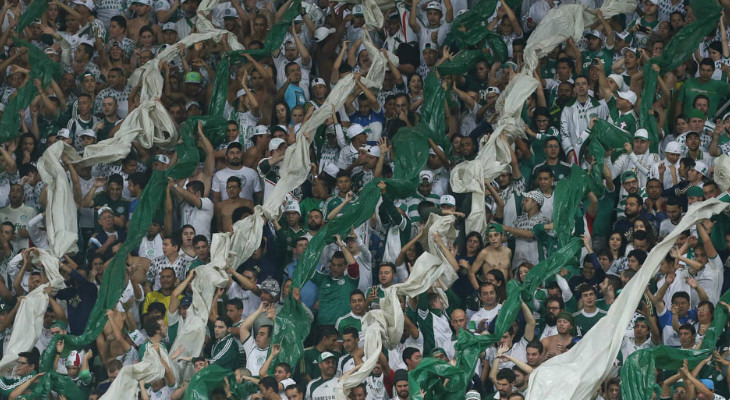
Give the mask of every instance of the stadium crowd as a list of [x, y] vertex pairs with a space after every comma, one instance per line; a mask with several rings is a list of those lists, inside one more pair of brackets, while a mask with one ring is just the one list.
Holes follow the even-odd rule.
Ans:
[[[578, 41], [568, 40], [539, 61], [539, 86], [524, 104], [525, 136], [511, 144], [511, 166], [487, 186], [485, 235], [464, 230], [472, 197], [451, 191], [450, 170], [460, 163], [474, 159], [499, 117], [497, 102], [511, 79], [522, 69], [526, 41], [550, 10], [572, 3], [598, 9], [602, 0], [546, 0], [498, 1], [482, 28], [495, 32], [506, 43], [508, 59], [493, 62], [494, 49], [480, 42], [484, 55], [464, 75], [438, 75], [438, 68], [462, 51], [447, 40], [453, 21], [477, 2], [470, 0], [400, 1], [386, 11], [382, 30], [365, 30], [363, 5], [306, 0], [280, 46], [270, 56], [247, 59], [231, 68], [225, 101], [226, 141], [215, 147], [197, 124], [194, 136], [203, 158], [192, 177], [168, 181], [164, 210], [156, 215], [136, 251], [127, 256], [127, 287], [97, 341], [81, 350], [56, 342], [55, 372], [69, 376], [90, 399], [101, 398], [122, 367], [141, 361], [147, 352], [171, 348], [192, 301], [190, 285], [197, 267], [209, 263], [212, 234], [226, 232], [268, 198], [280, 179], [279, 166], [301, 127], [343, 77], [353, 74], [356, 89], [311, 136], [311, 171], [305, 183], [289, 194], [280, 219], [267, 221], [259, 248], [241, 265], [228, 265], [229, 284], [214, 293], [203, 354], [191, 359], [195, 373], [213, 364], [235, 371], [236, 383], [251, 382], [257, 389], [249, 399], [333, 399], [336, 382], [364, 363], [362, 317], [378, 307], [384, 288], [405, 281], [423, 249], [424, 229], [430, 214], [455, 216], [458, 235], [454, 243], [439, 243], [459, 277], [442, 298], [433, 289], [415, 298], [401, 298], [405, 317], [402, 341], [394, 348], [383, 350], [371, 375], [348, 395], [351, 400], [410, 400], [408, 375], [428, 356], [453, 363], [458, 331], [492, 333], [511, 279], [521, 283], [530, 270], [549, 255], [556, 184], [581, 163], [581, 147], [597, 119], [608, 121], [630, 136], [620, 154], [606, 153], [602, 172], [605, 193], [588, 193], [579, 212], [582, 222], [574, 234], [583, 240], [579, 269], [564, 268], [521, 305], [520, 315], [502, 339], [481, 354], [465, 399], [523, 400], [532, 371], [550, 358], [569, 351], [604, 315], [656, 245], [672, 232], [691, 204], [715, 197], [730, 203], [730, 193], [713, 180], [716, 159], [730, 152], [730, 49], [726, 15], [682, 65], [659, 76], [655, 99], [641, 99], [645, 82], [642, 68], [700, 13], [684, 0], [642, 0], [633, 12], [599, 20]], [[141, 86], [128, 83], [133, 71], [193, 32], [197, 18], [206, 18], [250, 49], [263, 49], [271, 27], [280, 20], [293, 1], [221, 1], [208, 17], [196, 13], [201, 0], [52, 0], [41, 17], [19, 31], [14, 28], [33, 1], [3, 0], [1, 12], [0, 111], [28, 84], [40, 92], [20, 114], [20, 132], [0, 132], [1, 137], [13, 137], [0, 146], [0, 333], [6, 350], [23, 297], [49, 280], [33, 253], [49, 247], [46, 227], [48, 193], [37, 166], [44, 149], [61, 140], [82, 155], [86, 147], [114, 137], [129, 113], [139, 106]], [[14, 399], [32, 390], [40, 377], [40, 357], [56, 334], [83, 334], [107, 267], [124, 242], [140, 196], [154, 170], [166, 170], [178, 161], [173, 148], [145, 148], [135, 141], [129, 155], [118, 162], [81, 167], [65, 161], [78, 213], [79, 252], [62, 257], [59, 267], [67, 288], [50, 294], [41, 337], [33, 348], [21, 353], [12, 372], [0, 378], [0, 397]], [[699, 348], [717, 310], [730, 308], [720, 297], [730, 286], [730, 218], [727, 212], [683, 231], [650, 284], [626, 331], [614, 369], [593, 398], [609, 400], [621, 399], [620, 369], [632, 352], [662, 345], [683, 349]], [[436, 73], [448, 95], [445, 117], [450, 150], [431, 141], [427, 164], [420, 173], [417, 192], [405, 199], [393, 199], [386, 189], [373, 217], [324, 249], [315, 275], [298, 290], [291, 280], [309, 243], [373, 179], [394, 176], [393, 139], [401, 128], [417, 126], [424, 101], [424, 81]], [[217, 68], [229, 45], [211, 40], [180, 48], [181, 56], [159, 64], [165, 84], [160, 102], [180, 127], [188, 118], [209, 114]], [[730, 337], [722, 333], [714, 354], [694, 368], [665, 369], [657, 364], [658, 399], [724, 399], [730, 397]], [[277, 313], [291, 294], [311, 313], [311, 331], [299, 364], [271, 363], [284, 348], [271, 343]], [[140, 399], [182, 399], [189, 382], [175, 377], [167, 363], [165, 378], [140, 384]], [[18, 39], [31, 43], [63, 67], [62, 76], [45, 87], [33, 78], [28, 49], [17, 44]], [[361, 82], [373, 64], [360, 35], [368, 35], [381, 52], [393, 53], [379, 91]], [[650, 102], [660, 130], [657, 144], [639, 124], [640, 101]], [[228, 377], [209, 393], [211, 399], [235, 398]], [[730, 0], [718, 0], [723, 9], [730, 10]]]

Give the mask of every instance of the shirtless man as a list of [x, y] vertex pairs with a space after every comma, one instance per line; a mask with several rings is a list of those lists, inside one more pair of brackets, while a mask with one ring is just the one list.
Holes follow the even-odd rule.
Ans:
[[226, 185], [226, 190], [229, 197], [227, 200], [221, 201], [215, 205], [214, 213], [217, 229], [221, 232], [232, 232], [232, 227], [233, 223], [232, 218], [232, 214], [234, 210], [240, 207], [247, 207], [253, 210], [254, 208], [254, 203], [248, 199], [240, 198], [240, 193], [242, 189], [241, 181], [240, 177], [232, 176], [228, 178]]
[[134, 7], [134, 11], [137, 17], [130, 20], [127, 24], [127, 32], [129, 38], [136, 42], [138, 41], [140, 29], [144, 26], [150, 26], [157, 37], [158, 43], [164, 43], [160, 25], [150, 23], [149, 13], [152, 8], [152, 4], [151, 0], [135, 0], [131, 3]]
[[544, 348], [544, 360], [546, 360], [563, 353], [568, 350], [568, 346], [572, 343], [573, 337], [571, 333], [573, 326], [573, 319], [572, 315], [566, 312], [561, 312], [557, 318], [557, 324], [558, 334], [553, 336], [547, 337], [541, 340], [541, 342]]
[[502, 245], [503, 239], [503, 230], [501, 225], [497, 224], [490, 224], [487, 229], [487, 237], [489, 242], [488, 246], [481, 250], [471, 268], [471, 273], [476, 274], [481, 270], [482, 275], [486, 276], [489, 271], [493, 269], [497, 269], [501, 271], [506, 279], [510, 279], [511, 275], [509, 267], [511, 264], [512, 251], [507, 247]]

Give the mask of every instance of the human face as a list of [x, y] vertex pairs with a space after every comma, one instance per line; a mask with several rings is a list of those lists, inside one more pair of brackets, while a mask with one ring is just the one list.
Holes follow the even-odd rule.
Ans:
[[354, 400], [365, 400], [366, 398], [366, 392], [365, 388], [361, 386], [357, 386], [351, 390], [349, 397], [349, 399]]
[[160, 284], [162, 289], [168, 290], [173, 288], [174, 287], [175, 279], [175, 275], [173, 271], [169, 269], [166, 269], [160, 272]]
[[581, 299], [583, 302], [584, 306], [591, 307], [591, 308], [595, 306], [596, 300], [596, 295], [594, 291], [586, 291], [581, 294]]
[[351, 179], [346, 176], [342, 176], [337, 178], [337, 186], [341, 195], [343, 195], [347, 193], [351, 190]]
[[112, 98], [105, 98], [102, 102], [102, 108], [103, 114], [107, 117], [111, 117], [116, 116], [117, 112], [117, 110], [116, 101]]
[[241, 149], [235, 147], [227, 150], [226, 155], [226, 162], [231, 166], [242, 166], [242, 158], [243, 154]]
[[454, 331], [458, 333], [460, 328], [465, 330], [467, 321], [465, 312], [459, 309], [453, 311], [450, 320], [450, 324]]
[[322, 228], [323, 222], [323, 217], [321, 213], [317, 212], [310, 212], [308, 218], [308, 225], [311, 231], [317, 231]]
[[[612, 384], [608, 386], [606, 396], [607, 394], [607, 400], [618, 400], [620, 391], [619, 389], [619, 385], [613, 384]], [[648, 1], [647, 3], [644, 4], [648, 4]]]
[[423, 84], [420, 75], [416, 74], [412, 75], [408, 82], [409, 90], [412, 93], [421, 93], [419, 92], [423, 90]]
[[162, 243], [162, 247], [163, 253], [168, 258], [172, 256], [178, 254], [179, 250], [178, 246], [173, 245], [170, 239], [164, 239]]
[[33, 365], [29, 363], [27, 358], [23, 357], [19, 357], [16, 364], [16, 374], [19, 376], [24, 376], [30, 374], [34, 369], [33, 370]]
[[701, 65], [700, 68], [700, 81], [706, 82], [710, 80], [714, 71], [714, 67], [709, 65]]
[[571, 329], [572, 329], [572, 324], [568, 321], [560, 317], [557, 321], [557, 329], [559, 334], [569, 334]]
[[199, 372], [199, 371], [207, 366], [207, 362], [205, 361], [196, 361], [194, 364], [194, 370], [195, 372]]
[[217, 320], [214, 325], [214, 332], [216, 339], [220, 339], [224, 337], [228, 334], [229, 330], [229, 329], [223, 321]]
[[346, 265], [346, 262], [344, 258], [332, 258], [330, 264], [330, 272], [332, 277], [336, 279], [343, 278], [345, 269]]
[[292, 121], [294, 124], [298, 124], [303, 122], [304, 116], [304, 110], [301, 108], [297, 108], [293, 110], [292, 111]]
[[576, 96], [580, 98], [585, 98], [588, 94], [588, 84], [589, 86], [588, 80], [582, 77], [575, 80], [575, 86], [574, 88]]
[[673, 300], [671, 303], [677, 307], [677, 312], [678, 316], [682, 317], [686, 315], [689, 309], [689, 302], [687, 299], [678, 297]]
[[638, 138], [640, 139], [634, 139], [634, 152], [639, 155], [645, 154], [647, 150], [649, 145], [649, 141], [642, 139]]
[[474, 152], [474, 145], [473, 140], [464, 138], [463, 137], [460, 143], [461, 145], [461, 154], [465, 156], [470, 156], [475, 153]]
[[655, 200], [661, 197], [661, 193], [662, 187], [660, 182], [654, 180], [649, 182], [648, 182], [646, 186], [646, 190], [648, 197]]
[[539, 365], [540, 357], [540, 353], [537, 349], [533, 348], [527, 348], [526, 351], [526, 358], [527, 364], [533, 367]]
[[488, 239], [491, 247], [494, 248], [498, 248], [502, 246], [502, 233], [493, 231], [488, 232]]
[[631, 51], [627, 51], [624, 57], [624, 62], [626, 67], [629, 68], [633, 68], [637, 66], [638, 64], [638, 59], [637, 55], [633, 52]]
[[409, 388], [408, 381], [401, 380], [396, 383], [395, 386], [396, 391], [399, 398], [404, 399], [410, 398], [409, 397]]
[[154, 41], [154, 37], [153, 33], [149, 31], [144, 31], [140, 36], [140, 41], [143, 47], [144, 47], [148, 48], [152, 46]]
[[296, 388], [291, 388], [293, 389], [287, 389], [285, 393], [287, 397], [288, 400], [303, 400], [303, 398], [300, 391]]
[[360, 294], [350, 296], [350, 304], [351, 310], [354, 314], [359, 316], [364, 315], [365, 311], [366, 311], [365, 300], [364, 296]]
[[630, 178], [622, 183], [623, 188], [629, 193], [637, 193], [639, 188], [639, 184], [638, 179], [634, 178]]
[[241, 187], [239, 183], [234, 181], [231, 181], [226, 183], [226, 191], [228, 195], [228, 197], [234, 199], [240, 197]]
[[643, 340], [647, 338], [649, 334], [649, 328], [646, 322], [642, 321], [639, 321], [635, 323], [634, 328], [634, 334], [636, 338], [636, 339]]
[[537, 179], [540, 190], [544, 192], [550, 191], [553, 185], [554, 179], [549, 173], [545, 172], [541, 172], [540, 174], [539, 172]]
[[350, 353], [354, 351], [358, 348], [358, 338], [357, 338], [352, 334], [343, 334], [343, 345], [345, 349], [348, 353]]
[[268, 348], [270, 344], [270, 336], [271, 330], [270, 326], [263, 326], [259, 328], [256, 334], [255, 340], [257, 347], [262, 348], [260, 349]]
[[385, 267], [381, 267], [378, 272], [378, 280], [381, 285], [385, 286], [389, 286], [393, 281], [393, 269], [389, 266]]
[[500, 395], [500, 398], [506, 398], [512, 391], [512, 385], [508, 380], [504, 379], [500, 380], [496, 380], [496, 388]]
[[679, 339], [681, 347], [685, 348], [689, 348], [693, 346], [695, 341], [695, 340], [694, 336], [690, 330], [686, 329], [680, 329], [679, 332]]
[[493, 285], [485, 285], [480, 288], [479, 297], [480, 301], [486, 306], [491, 307], [495, 306], [497, 302], [497, 298], [496, 291]]
[[333, 358], [329, 358], [319, 363], [320, 370], [323, 377], [324, 378], [325, 377], [330, 378], [334, 376], [335, 372], [335, 359]]
[[688, 134], [686, 137], [686, 144], [689, 149], [693, 151], [697, 150], [699, 147], [700, 143], [700, 139], [698, 135], [692, 134]]

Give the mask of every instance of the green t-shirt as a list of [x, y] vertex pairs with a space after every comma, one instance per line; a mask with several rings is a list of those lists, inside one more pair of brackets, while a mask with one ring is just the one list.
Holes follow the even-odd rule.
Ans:
[[[129, 217], [130, 202], [122, 198], [116, 200], [112, 200], [106, 192], [102, 192], [95, 195], [93, 200], [95, 208], [101, 207], [106, 205], [111, 208], [115, 216], [119, 216], [124, 215], [125, 217]], [[95, 220], [98, 220], [98, 214], [95, 212]]]
[[[153, 344], [150, 340], [146, 340], [139, 348], [138, 353], [138, 361], [142, 361], [144, 354], [146, 351], [147, 347], [152, 345]], [[167, 347], [164, 343], [160, 343], [160, 344], [167, 352]]]
[[628, 132], [632, 137], [637, 128], [637, 118], [635, 113], [633, 109], [623, 115], [618, 108], [617, 103], [617, 99], [613, 96], [607, 103], [609, 110], [609, 115], [611, 119], [612, 124], [617, 127]]
[[346, 274], [339, 278], [334, 278], [330, 275], [316, 271], [311, 280], [318, 288], [319, 310], [317, 317], [318, 324], [323, 325], [334, 325], [338, 318], [346, 314], [350, 311], [349, 301], [348, 300], [351, 292], [358, 287], [359, 279], [350, 277]]
[[693, 107], [693, 101], [698, 95], [702, 94], [708, 97], [709, 101], [708, 115], [714, 115], [721, 100], [730, 94], [730, 83], [714, 80], [710, 80], [704, 83], [700, 82], [698, 78], [690, 78], [685, 81], [679, 92], [679, 97], [682, 101], [684, 114], [688, 114]]
[[606, 316], [606, 312], [598, 307], [595, 312], [590, 314], [585, 313], [583, 310], [577, 312], [573, 314], [574, 324], [575, 327], [579, 336], [585, 336], [592, 327], [602, 318]]
[[327, 221], [327, 218], [330, 212], [338, 206], [344, 201], [344, 198], [339, 196], [333, 196], [328, 199], [325, 203], [325, 206], [324, 217]]
[[595, 58], [603, 59], [605, 74], [607, 75], [611, 74], [611, 68], [613, 64], [614, 53], [614, 49], [607, 49], [605, 47], [597, 51], [593, 51], [587, 50], [582, 52], [582, 61], [583, 73], [587, 73], [590, 68], [591, 64]]
[[[314, 345], [313, 347], [305, 348], [302, 356], [299, 363], [299, 371], [302, 376], [298, 380], [303, 380], [304, 375], [308, 374], [312, 380], [319, 378], [321, 375], [320, 370], [317, 363], [317, 360], [322, 352], [320, 352]], [[332, 353], [339, 359], [340, 354], [334, 351], [329, 351]]]

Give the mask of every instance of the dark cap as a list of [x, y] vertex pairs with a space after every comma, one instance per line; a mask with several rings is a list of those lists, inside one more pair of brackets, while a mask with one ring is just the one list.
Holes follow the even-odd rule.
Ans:
[[408, 381], [408, 373], [409, 372], [404, 369], [395, 370], [393, 382], [394, 384], [400, 381]]
[[185, 308], [191, 306], [192, 302], [192, 297], [190, 296], [184, 296], [180, 301], [180, 307]]

